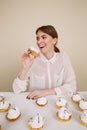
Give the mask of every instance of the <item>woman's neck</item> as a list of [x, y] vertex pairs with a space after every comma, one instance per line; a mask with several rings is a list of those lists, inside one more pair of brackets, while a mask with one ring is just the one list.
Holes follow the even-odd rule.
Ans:
[[55, 51], [44, 54], [45, 57], [49, 60], [53, 57], [55, 52], [53, 52]]

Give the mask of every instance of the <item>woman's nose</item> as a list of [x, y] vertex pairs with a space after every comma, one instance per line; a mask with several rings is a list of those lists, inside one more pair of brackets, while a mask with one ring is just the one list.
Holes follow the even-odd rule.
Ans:
[[39, 44], [44, 40], [40, 38], [37, 42]]

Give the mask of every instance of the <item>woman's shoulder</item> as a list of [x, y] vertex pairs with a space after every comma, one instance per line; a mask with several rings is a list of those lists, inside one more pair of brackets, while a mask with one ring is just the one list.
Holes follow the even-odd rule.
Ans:
[[61, 53], [57, 53], [57, 57], [58, 57], [62, 60], [64, 61], [62, 62], [70, 61], [70, 58], [67, 52], [63, 51], [59, 52]]
[[67, 52], [63, 51], [60, 52], [56, 54], [59, 56], [66, 57], [68, 57], [68, 56]]

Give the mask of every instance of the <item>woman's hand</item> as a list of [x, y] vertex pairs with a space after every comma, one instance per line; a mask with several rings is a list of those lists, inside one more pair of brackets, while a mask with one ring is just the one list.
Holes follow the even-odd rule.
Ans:
[[29, 55], [31, 54], [24, 53], [22, 57], [22, 69], [18, 77], [19, 77], [20, 80], [25, 80], [27, 73], [32, 65], [36, 57]]
[[40, 97], [42, 97], [48, 95], [55, 95], [56, 94], [54, 89], [52, 88], [50, 89], [40, 90], [36, 90], [32, 92], [27, 96], [29, 100], [30, 99], [36, 99]]
[[25, 53], [24, 53], [22, 57], [22, 69], [25, 70], [29, 70], [29, 69], [33, 63], [35, 58], [33, 55], [32, 58], [29, 54]]

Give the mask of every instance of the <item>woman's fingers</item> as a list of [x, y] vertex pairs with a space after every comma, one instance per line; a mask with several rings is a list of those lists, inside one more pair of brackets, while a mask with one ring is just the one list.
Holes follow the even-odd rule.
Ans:
[[40, 97], [40, 91], [34, 90], [36, 91], [31, 92], [28, 96], [29, 99], [36, 99]]

